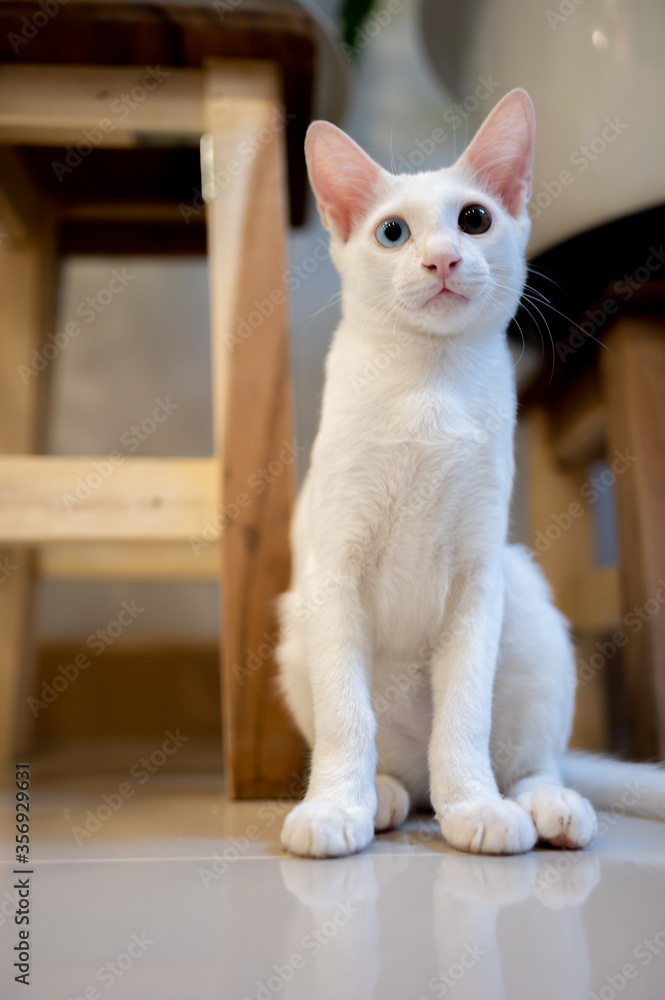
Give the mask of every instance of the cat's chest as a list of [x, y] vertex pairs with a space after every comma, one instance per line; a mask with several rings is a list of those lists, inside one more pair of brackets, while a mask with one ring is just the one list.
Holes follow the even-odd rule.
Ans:
[[494, 520], [494, 509], [506, 506], [512, 471], [512, 426], [514, 409], [497, 401], [479, 400], [475, 407], [455, 392], [393, 394], [387, 407], [381, 398], [363, 409], [346, 410], [334, 427], [323, 433], [320, 469], [326, 469], [324, 488], [318, 491], [319, 503], [349, 512], [348, 523], [368, 562], [377, 566], [414, 565], [423, 568], [435, 557], [439, 563], [452, 559], [462, 537], [481, 538], [483, 525]]
[[453, 447], [433, 446], [404, 442], [400, 447], [375, 452], [371, 475], [372, 488], [358, 506], [363, 524], [359, 535], [362, 564], [362, 588], [379, 647], [387, 644], [393, 650], [414, 646], [419, 636], [435, 634], [445, 617], [448, 598], [463, 567], [481, 557], [501, 517], [496, 513], [502, 502], [498, 495], [492, 497], [493, 487], [469, 486], [474, 473], [470, 468], [464, 473], [459, 466], [473, 464], [473, 458], [455, 456]]
[[478, 539], [484, 523], [491, 519], [490, 509], [503, 501], [496, 463], [487, 442], [479, 442], [463, 436], [447, 437], [435, 442], [407, 439], [400, 442], [374, 442], [365, 459], [365, 489], [359, 489], [356, 499], [358, 514], [364, 537], [364, 551], [369, 574], [408, 578], [434, 573], [447, 574], [454, 563], [461, 542], [469, 536]]
[[386, 524], [399, 524], [405, 534], [422, 526], [430, 531], [437, 526], [445, 531], [447, 514], [462, 520], [475, 504], [491, 504], [504, 495], [512, 470], [512, 440], [514, 409], [509, 399], [486, 397], [471, 405], [456, 392], [405, 395], [392, 399], [390, 407], [378, 406], [363, 419], [348, 426], [354, 441], [349, 440], [349, 448], [361, 454], [360, 464], [372, 472], [365, 479], [380, 505]]

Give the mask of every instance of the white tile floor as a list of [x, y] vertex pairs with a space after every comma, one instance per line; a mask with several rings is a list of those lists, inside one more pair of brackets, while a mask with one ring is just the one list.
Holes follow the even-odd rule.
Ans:
[[616, 996], [656, 1000], [665, 997], [665, 825], [611, 816], [593, 848], [579, 854], [540, 850], [515, 859], [461, 856], [445, 847], [430, 817], [412, 818], [401, 830], [380, 836], [365, 854], [344, 860], [306, 861], [285, 856], [277, 836], [289, 802], [228, 802], [216, 777], [156, 774], [143, 785], [132, 779], [133, 795], [123, 799], [127, 770], [75, 778], [44, 778], [32, 788], [30, 911], [31, 987], [14, 983], [16, 894], [13, 855], [14, 792], [6, 790], [0, 800], [0, 998], [46, 1000], [159, 998], [163, 1000], [328, 1000], [432, 1000], [437, 997], [523, 1000], [611, 1000]]

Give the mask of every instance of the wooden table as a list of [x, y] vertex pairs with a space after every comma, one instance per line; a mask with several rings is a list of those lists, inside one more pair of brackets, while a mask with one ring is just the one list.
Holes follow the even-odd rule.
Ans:
[[[124, 567], [128, 576], [212, 575], [220, 581], [223, 725], [228, 793], [237, 797], [277, 796], [301, 769], [301, 744], [276, 697], [272, 648], [265, 650], [265, 635], [275, 635], [274, 598], [289, 581], [288, 529], [293, 501], [295, 464], [279, 456], [294, 443], [286, 297], [284, 287], [286, 225], [302, 221], [306, 187], [302, 143], [310, 112], [319, 31], [304, 13], [253, 11], [248, 3], [219, 17], [214, 9], [154, 4], [85, 4], [72, 1], [51, 17], [35, 2], [0, 4], [0, 214], [5, 228], [0, 253], [0, 559], [7, 568], [0, 590], [0, 752], [6, 760], [29, 744], [31, 716], [26, 707], [34, 643], [30, 628], [33, 587], [41, 571], [98, 578]], [[90, 459], [41, 456], [50, 367], [32, 377], [35, 358], [56, 358], [59, 345], [52, 339], [58, 260], [66, 253], [207, 253], [209, 258], [215, 454], [205, 459], [126, 459], [79, 511], [69, 512], [58, 502], [64, 486], [90, 470]], [[260, 469], [281, 460], [281, 473], [268, 479], [260, 494], [248, 496], [247, 480]], [[205, 543], [197, 559], [195, 548], [208, 523], [224, 529], [224, 546]], [[199, 140], [203, 154], [203, 178], [199, 173]], [[256, 303], [268, 303], [256, 321]], [[259, 654], [261, 669], [248, 668]]]
[[[599, 682], [620, 735], [608, 749], [622, 749], [637, 759], [665, 758], [665, 485], [665, 282], [653, 280], [636, 287], [631, 297], [617, 296], [615, 282], [590, 308], [591, 314], [605, 319], [593, 333], [600, 343], [571, 327], [567, 340], [559, 341], [553, 378], [549, 366], [523, 394], [521, 411], [527, 449], [529, 532], [559, 605], [579, 634], [594, 635], [594, 642], [586, 658], [580, 693], [584, 698], [586, 682]], [[594, 566], [593, 511], [602, 490], [611, 487], [615, 492], [618, 523], [619, 558], [617, 565]], [[603, 479], [593, 479], [588, 468], [598, 458], [609, 463]]]

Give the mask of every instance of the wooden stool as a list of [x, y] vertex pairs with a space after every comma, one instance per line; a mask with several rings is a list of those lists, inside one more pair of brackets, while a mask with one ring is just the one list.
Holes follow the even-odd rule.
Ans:
[[[234, 797], [274, 796], [285, 790], [301, 767], [301, 744], [276, 697], [272, 648], [261, 659], [261, 670], [247, 668], [248, 658], [275, 632], [274, 597], [289, 584], [288, 531], [294, 492], [294, 463], [279, 455], [293, 445], [287, 309], [284, 289], [288, 150], [292, 221], [300, 222], [304, 201], [303, 135], [309, 119], [317, 35], [314, 23], [304, 14], [227, 11], [221, 20], [212, 8], [69, 3], [32, 36], [24, 24], [43, 24], [38, 3], [4, 4], [0, 12], [0, 214], [4, 228], [0, 251], [0, 611], [0, 753], [5, 760], [24, 750], [30, 738], [27, 698], [32, 674], [31, 600], [35, 581], [44, 570], [50, 575], [172, 577], [209, 575], [220, 580], [223, 720], [227, 792]], [[60, 496], [90, 471], [92, 459], [41, 456], [49, 367], [31, 378], [36, 359], [55, 359], [59, 350], [52, 323], [58, 255], [77, 252], [205, 252], [209, 255], [215, 455], [204, 459], [126, 458], [81, 507], [67, 511]], [[128, 182], [142, 176], [142, 164], [169, 155], [191, 160], [202, 134], [203, 191], [129, 191]], [[90, 169], [77, 197], [63, 198], [52, 164], [77, 169], [85, 156], [96, 167], [112, 160], [118, 181], [109, 186]], [[260, 495], [248, 495], [248, 478], [272, 461], [282, 462], [281, 475], [270, 477]], [[224, 544], [199, 547], [207, 524], [224, 528]], [[255, 302], [271, 304], [254, 323]]]
[[[572, 350], [550, 385], [548, 372], [526, 391], [522, 400], [522, 425], [525, 436], [528, 473], [529, 543], [535, 547], [559, 605], [580, 638], [581, 665], [575, 735], [581, 745], [628, 751], [635, 759], [665, 758], [665, 531], [662, 514], [665, 483], [665, 285], [650, 281], [621, 309], [614, 309], [605, 329], [597, 334], [606, 350], [584, 338], [584, 350]], [[618, 522], [619, 559], [617, 565], [594, 566], [593, 512], [602, 492], [610, 488], [615, 491]], [[590, 477], [589, 465], [600, 458], [608, 464], [601, 478]]]

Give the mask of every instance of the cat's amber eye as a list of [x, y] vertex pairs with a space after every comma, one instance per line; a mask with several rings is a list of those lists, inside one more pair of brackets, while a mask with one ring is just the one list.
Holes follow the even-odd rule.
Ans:
[[394, 218], [390, 218], [383, 221], [378, 227], [375, 234], [377, 241], [381, 246], [389, 248], [395, 248], [404, 244], [409, 238], [411, 234], [407, 225], [402, 219]]
[[458, 225], [461, 231], [470, 235], [479, 235], [487, 231], [491, 227], [492, 219], [490, 212], [480, 204], [473, 204], [464, 207], [460, 213], [458, 220]]

